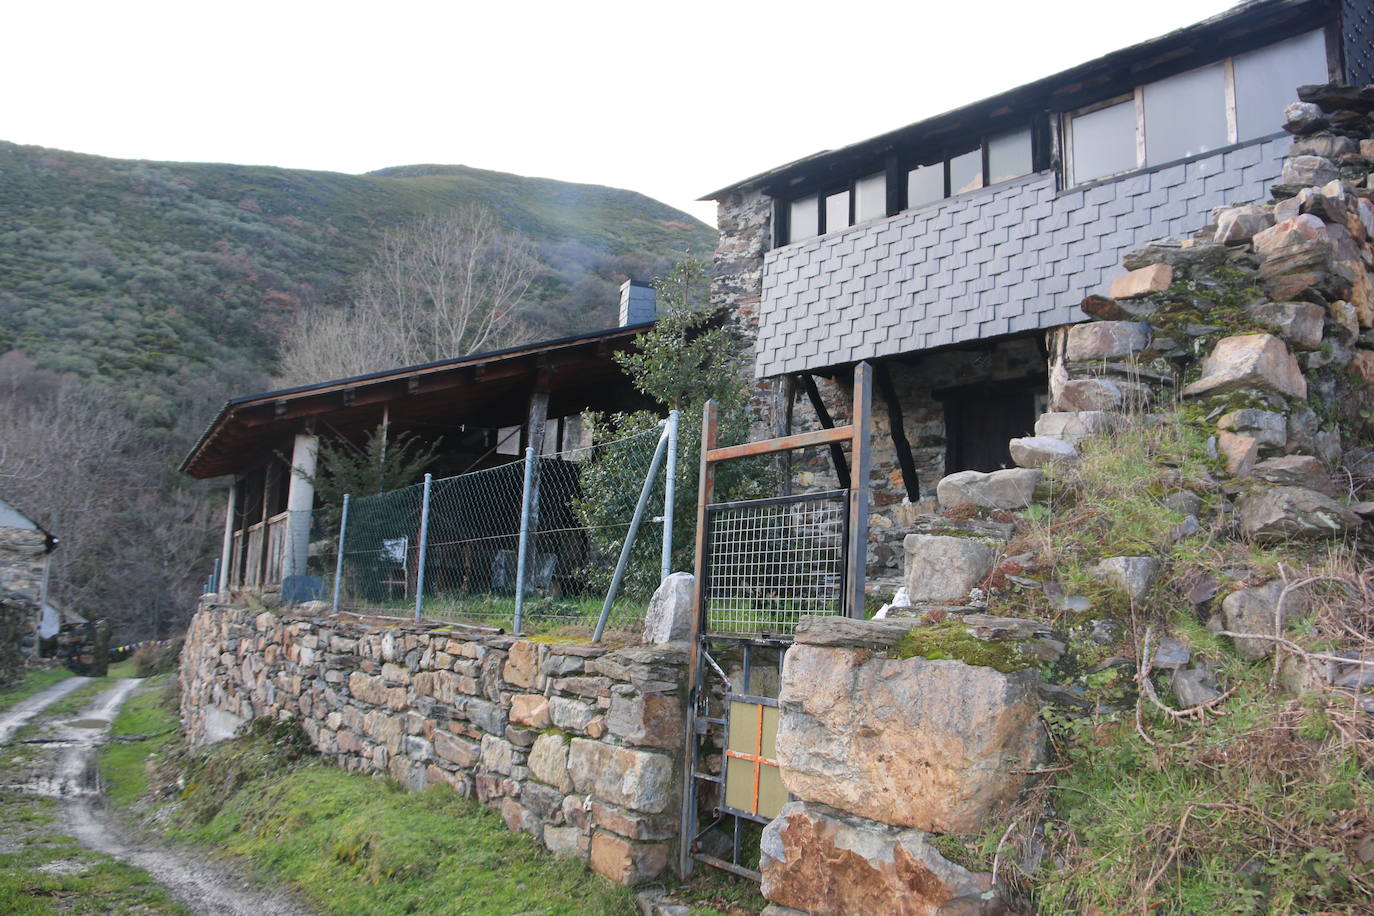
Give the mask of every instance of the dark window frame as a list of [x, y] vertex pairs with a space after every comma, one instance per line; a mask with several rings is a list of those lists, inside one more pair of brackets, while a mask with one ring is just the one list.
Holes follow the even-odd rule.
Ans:
[[[1015, 181], [1051, 168], [1049, 113], [1037, 112], [1033, 115], [1000, 124], [996, 130], [981, 132], [960, 142], [927, 147], [925, 155], [894, 153], [861, 169], [845, 182], [812, 183], [785, 196], [774, 199], [775, 239], [787, 238], [786, 242], [775, 242], [775, 248], [816, 238], [859, 224], [856, 219], [857, 183], [863, 179], [879, 173], [886, 174], [886, 213], [880, 217], [871, 217], [863, 222], [891, 217], [913, 208], [908, 202], [908, 173], [919, 165], [942, 165], [942, 198], [918, 206], [930, 206], [960, 195], [952, 194], [950, 160], [976, 149], [980, 150], [981, 187], [962, 193], [972, 193]], [[994, 138], [1023, 131], [1029, 131], [1031, 146], [1031, 172], [990, 184], [989, 142]], [[813, 196], [817, 198], [817, 231], [799, 240], [792, 239], [791, 206], [793, 202]], [[832, 229], [826, 223], [826, 198], [842, 191], [849, 194], [848, 225]]]

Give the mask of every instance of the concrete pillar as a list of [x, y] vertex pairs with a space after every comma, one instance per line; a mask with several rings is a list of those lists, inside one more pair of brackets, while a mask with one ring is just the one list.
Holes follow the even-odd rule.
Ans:
[[318, 450], [318, 437], [311, 434], [297, 434], [294, 441], [292, 457], [292, 469], [288, 486], [287, 509], [289, 513], [288, 520], [287, 539], [282, 567], [282, 576], [305, 575], [307, 568], [311, 523], [311, 512], [314, 502], [314, 487], [312, 481], [315, 473]]
[[238, 483], [237, 478], [231, 482], [228, 493], [220, 568], [220, 576], [217, 585], [218, 593], [221, 600], [227, 600], [229, 593], [230, 580], [232, 573], [233, 549], [233, 539], [235, 523], [236, 501]]

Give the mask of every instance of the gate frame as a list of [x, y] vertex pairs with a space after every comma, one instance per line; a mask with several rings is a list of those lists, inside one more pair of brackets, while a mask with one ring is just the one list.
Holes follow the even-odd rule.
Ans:
[[[708, 510], [714, 494], [716, 464], [735, 459], [790, 452], [797, 449], [825, 445], [836, 447], [847, 441], [851, 444], [851, 459], [843, 609], [847, 617], [863, 619], [869, 512], [873, 368], [865, 360], [854, 365], [851, 422], [847, 425], [722, 447], [718, 447], [718, 406], [713, 399], [704, 404], [700, 456], [694, 572], [694, 612], [691, 623], [687, 707], [685, 719], [682, 800], [679, 840], [679, 874], [684, 879], [691, 874], [694, 859], [758, 881], [759, 875], [751, 870], [691, 851], [697, 827], [696, 757], [703, 668], [704, 641], [709, 637], [705, 619], [708, 530]], [[756, 641], [736, 636], [733, 640], [786, 649], [791, 639], [764, 638]], [[723, 761], [720, 785], [722, 807], [725, 775]]]

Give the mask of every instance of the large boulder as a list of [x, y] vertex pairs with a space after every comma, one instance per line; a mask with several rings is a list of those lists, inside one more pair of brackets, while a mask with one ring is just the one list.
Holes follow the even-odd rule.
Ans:
[[1097, 321], [1073, 325], [1068, 331], [1065, 357], [1071, 362], [1100, 360], [1128, 356], [1145, 349], [1150, 345], [1151, 335], [1148, 324], [1142, 322], [1122, 321]]
[[1250, 312], [1258, 321], [1276, 328], [1281, 336], [1297, 347], [1303, 349], [1315, 349], [1321, 344], [1326, 311], [1318, 305], [1306, 302], [1272, 302], [1264, 301], [1248, 307]]
[[1159, 561], [1153, 557], [1137, 556], [1119, 556], [1102, 559], [1092, 571], [1096, 578], [1113, 586], [1125, 593], [1133, 605], [1139, 605], [1146, 599], [1158, 579], [1161, 567]]
[[986, 542], [964, 538], [910, 533], [904, 540], [906, 558], [905, 581], [909, 600], [915, 604], [928, 603], [959, 602], [967, 598], [969, 591], [991, 571], [996, 555], [995, 549]]
[[781, 689], [777, 753], [783, 781], [793, 795], [890, 824], [940, 832], [979, 832], [992, 812], [1016, 797], [1026, 779], [1024, 772], [1043, 760], [1045, 737], [1038, 719], [1037, 675], [1032, 671], [1005, 672], [952, 660], [898, 659], [875, 656], [868, 650], [795, 644], [787, 652]]
[[1039, 468], [1058, 462], [1069, 464], [1077, 462], [1081, 456], [1074, 445], [1061, 439], [1045, 436], [1033, 436], [1010, 439], [1009, 450], [1014, 463], [1023, 468]]
[[991, 890], [991, 875], [972, 873], [942, 857], [920, 830], [897, 828], [809, 802], [790, 801], [765, 829], [762, 837], [760, 863], [763, 896], [775, 903], [814, 916], [934, 916], [938, 914], [990, 914], [1007, 912]]
[[1262, 207], [1255, 205], [1242, 205], [1244, 206], [1223, 209], [1216, 216], [1217, 230], [1214, 237], [1215, 242], [1233, 244], [1247, 242], [1257, 233], [1273, 225], [1274, 219], [1273, 213]]
[[969, 505], [985, 508], [1012, 510], [1023, 508], [1033, 502], [1034, 492], [1043, 475], [1038, 469], [1013, 468], [986, 473], [975, 471], [963, 471], [945, 477], [937, 485], [937, 497], [941, 506], [946, 509]]
[[1201, 378], [1186, 387], [1182, 393], [1186, 396], [1215, 395], [1248, 388], [1270, 391], [1300, 400], [1307, 397], [1307, 383], [1296, 360], [1282, 341], [1273, 335], [1260, 333], [1227, 337], [1218, 342], [1213, 351], [1203, 362]]
[[[1290, 590], [1280, 609], [1279, 604], [1285, 584], [1277, 579], [1261, 586], [1237, 590], [1223, 600], [1221, 608], [1222, 621], [1226, 630], [1237, 633], [1271, 636], [1280, 635], [1285, 631], [1290, 620], [1300, 615], [1304, 609], [1303, 596], [1296, 590]], [[1234, 641], [1238, 653], [1244, 658], [1255, 660], [1273, 655], [1275, 643], [1269, 639], [1237, 637]]]
[[659, 644], [689, 639], [694, 608], [695, 588], [695, 577], [692, 573], [679, 572], [671, 574], [662, 581], [650, 600], [644, 623], [643, 642], [647, 644]]
[[1309, 214], [1300, 214], [1283, 220], [1256, 234], [1252, 240], [1257, 251], [1262, 254], [1272, 254], [1310, 242], [1329, 239], [1328, 229], [1319, 217]]
[[1330, 161], [1322, 157], [1310, 155], [1289, 156], [1285, 161], [1282, 172], [1281, 183], [1287, 185], [1301, 185], [1306, 186], [1323, 185], [1331, 181], [1340, 179], [1339, 169]]
[[1304, 487], [1332, 497], [1337, 495], [1338, 491], [1330, 474], [1321, 460], [1313, 456], [1293, 454], [1267, 459], [1256, 464], [1251, 473], [1254, 478], [1270, 483], [1286, 486]]
[[1304, 487], [1288, 486], [1256, 487], [1247, 493], [1236, 503], [1241, 534], [1259, 541], [1275, 543], [1295, 538], [1319, 538], [1339, 536], [1358, 527], [1362, 521], [1355, 512], [1322, 493]]
[[1037, 420], [1035, 426], [1035, 436], [1059, 439], [1075, 446], [1091, 436], [1114, 429], [1121, 422], [1118, 415], [1102, 411], [1084, 411], [1082, 412], [1055, 412], [1042, 414]]

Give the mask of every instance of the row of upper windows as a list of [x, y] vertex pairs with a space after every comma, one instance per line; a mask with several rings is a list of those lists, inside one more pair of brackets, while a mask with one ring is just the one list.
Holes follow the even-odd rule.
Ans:
[[[1065, 184], [1077, 184], [1200, 154], [1216, 148], [1265, 136], [1283, 125], [1283, 108], [1294, 99], [1294, 87], [1328, 80], [1324, 31], [1318, 30], [1137, 88], [1132, 94], [1108, 100], [1062, 116]], [[1025, 128], [986, 138], [954, 155], [904, 169], [892, 167], [857, 178], [845, 187], [795, 198], [783, 210], [784, 225], [779, 227], [779, 245], [794, 242], [1032, 173], [1035, 161], [1032, 129]]]

